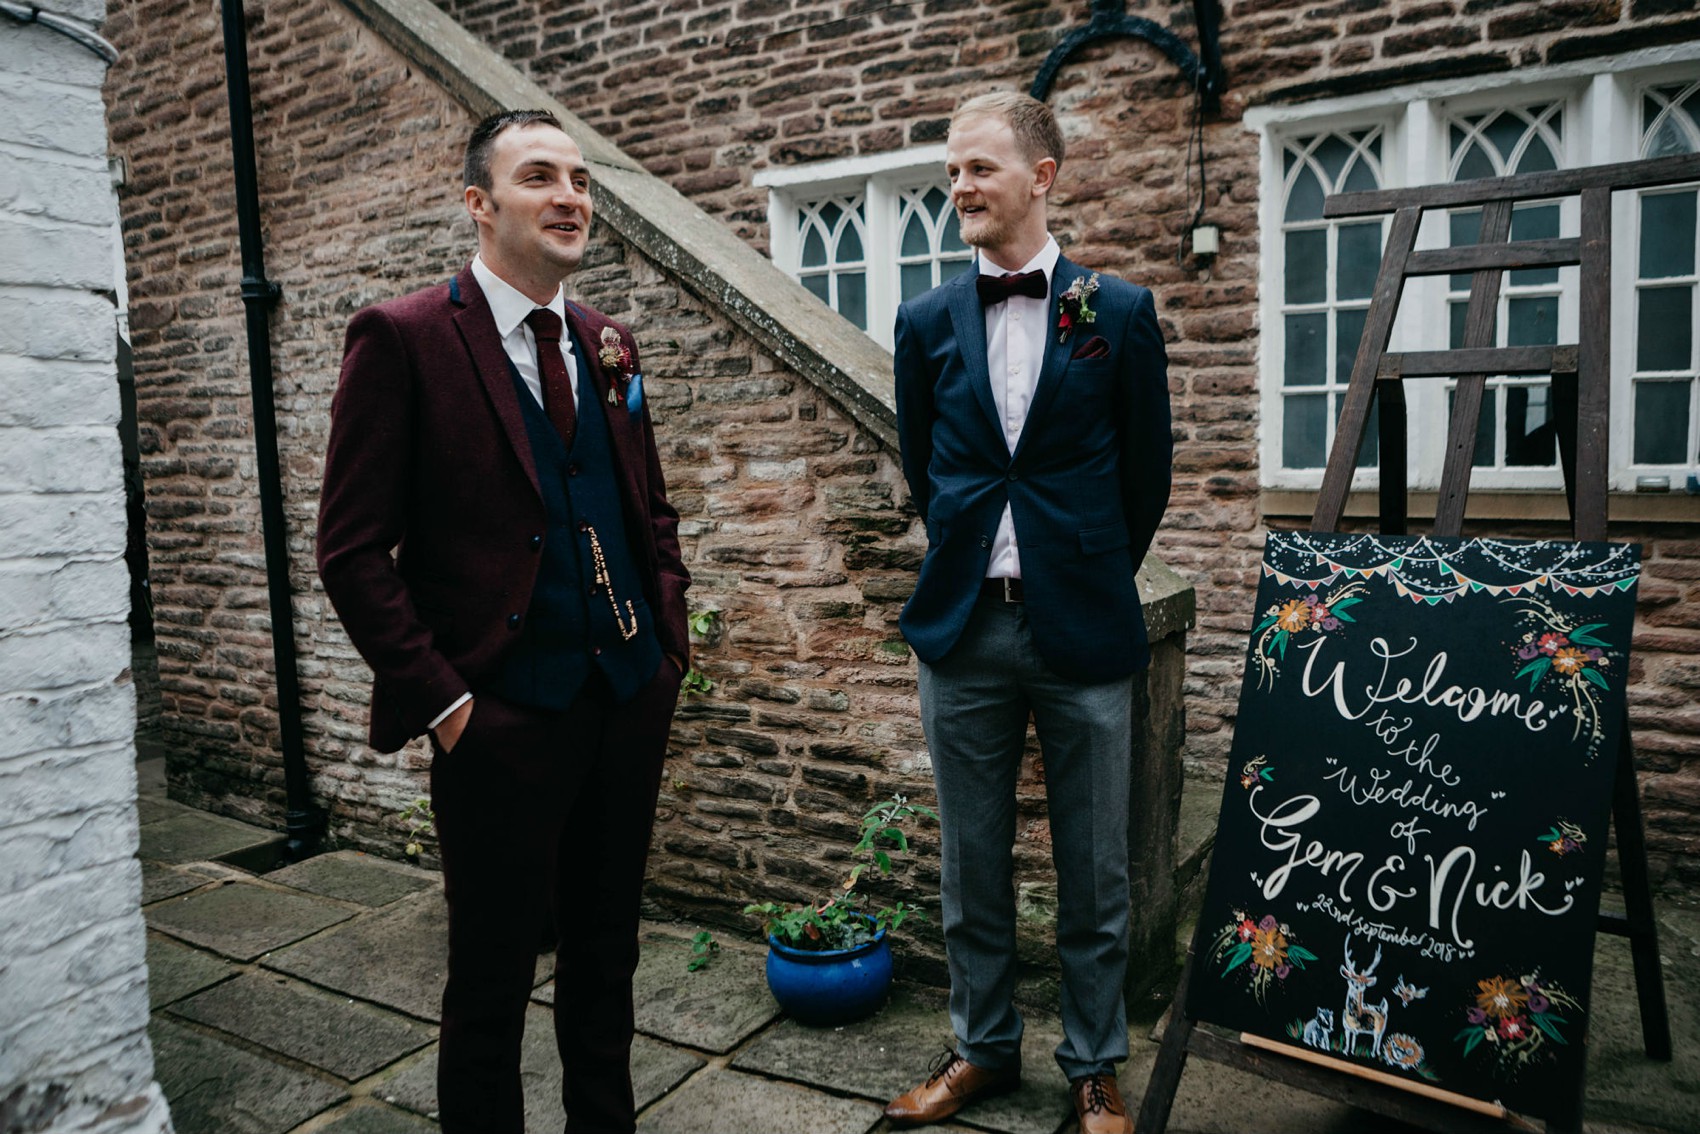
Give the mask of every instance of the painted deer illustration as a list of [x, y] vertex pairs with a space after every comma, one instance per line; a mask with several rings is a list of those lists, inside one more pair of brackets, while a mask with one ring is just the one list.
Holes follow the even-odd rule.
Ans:
[[1314, 1018], [1304, 1024], [1301, 1038], [1305, 1045], [1325, 1051], [1329, 1051], [1331, 1047], [1331, 1035], [1334, 1024], [1334, 1016], [1331, 1009], [1318, 1007]]
[[1377, 943], [1374, 959], [1363, 971], [1358, 970], [1350, 954], [1350, 933], [1345, 941], [1344, 962], [1339, 970], [1347, 982], [1347, 993], [1341, 1020], [1343, 1051], [1349, 1055], [1355, 1055], [1358, 1038], [1367, 1035], [1372, 1038], [1371, 1057], [1379, 1056], [1387, 1023], [1389, 1003], [1385, 995], [1376, 1006], [1369, 1004], [1365, 998], [1366, 991], [1377, 982], [1373, 974], [1381, 959], [1381, 945]]

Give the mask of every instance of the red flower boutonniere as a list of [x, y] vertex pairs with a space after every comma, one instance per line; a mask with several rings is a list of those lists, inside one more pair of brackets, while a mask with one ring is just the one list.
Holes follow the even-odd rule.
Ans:
[[1088, 277], [1077, 277], [1059, 298], [1058, 336], [1059, 342], [1066, 343], [1072, 331], [1077, 325], [1095, 323], [1096, 313], [1090, 306], [1090, 301], [1099, 288], [1099, 275], [1095, 272]]
[[633, 370], [631, 350], [626, 346], [618, 330], [610, 326], [606, 326], [601, 329], [598, 357], [604, 368], [611, 373], [612, 380], [610, 384], [607, 398], [609, 405], [620, 405], [624, 403], [624, 387], [631, 381]]

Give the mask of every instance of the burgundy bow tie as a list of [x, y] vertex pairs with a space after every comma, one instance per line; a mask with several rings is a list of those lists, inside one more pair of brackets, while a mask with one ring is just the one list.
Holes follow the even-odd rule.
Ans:
[[1037, 299], [1045, 299], [1049, 289], [1045, 274], [1041, 269], [1028, 272], [995, 276], [981, 274], [976, 277], [976, 287], [983, 306], [1003, 302], [1012, 296], [1019, 295]]

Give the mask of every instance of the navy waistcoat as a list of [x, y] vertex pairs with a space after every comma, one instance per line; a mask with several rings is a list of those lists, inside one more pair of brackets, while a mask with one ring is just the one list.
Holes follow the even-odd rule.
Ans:
[[[498, 695], [521, 704], [554, 710], [568, 709], [594, 667], [603, 673], [618, 704], [630, 700], [654, 674], [663, 657], [629, 548], [605, 411], [586, 373], [586, 353], [574, 336], [578, 362], [578, 424], [570, 452], [512, 363], [508, 366], [521, 406], [547, 516], [539, 572], [515, 647], [505, 655], [489, 689]], [[591, 532], [598, 542], [612, 587], [597, 583]], [[635, 625], [637, 633], [628, 639], [621, 631]]]

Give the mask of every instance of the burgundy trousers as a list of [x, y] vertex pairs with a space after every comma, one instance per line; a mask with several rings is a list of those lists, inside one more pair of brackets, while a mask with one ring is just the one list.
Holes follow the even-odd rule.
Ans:
[[434, 747], [431, 788], [449, 915], [449, 958], [439, 1046], [439, 1114], [443, 1134], [523, 1134], [524, 1120], [520, 1073], [521, 1040], [545, 918], [552, 913], [559, 935], [555, 973], [555, 1032], [562, 1065], [567, 1134], [630, 1132], [636, 1125], [629, 1063], [634, 1024], [631, 982], [637, 964], [640, 897], [667, 739], [682, 674], [668, 659], [630, 703], [616, 706], [606, 682], [596, 674], [568, 711], [549, 713], [478, 693], [466, 728], [451, 753]]

